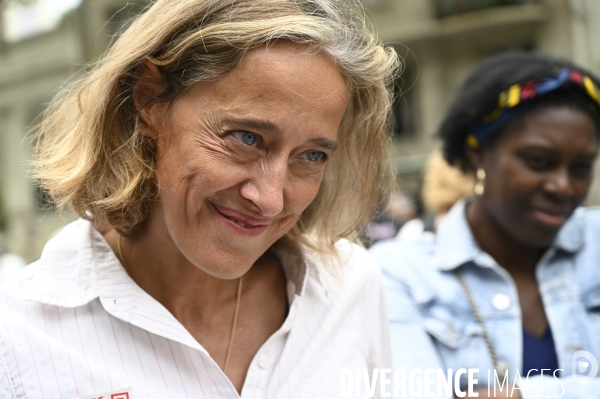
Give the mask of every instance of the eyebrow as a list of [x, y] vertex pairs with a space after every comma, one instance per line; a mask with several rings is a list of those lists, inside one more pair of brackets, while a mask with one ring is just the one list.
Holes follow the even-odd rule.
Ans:
[[[560, 152], [552, 148], [537, 144], [533, 144], [516, 151], [519, 153], [530, 151], [540, 151], [546, 154], [549, 154], [555, 157], [560, 156]], [[598, 156], [597, 150], [594, 154], [590, 153], [578, 155], [579, 160], [588, 161], [594, 161]]]
[[336, 151], [338, 148], [338, 144], [335, 142], [331, 140], [323, 138], [315, 138], [317, 139], [313, 139], [309, 140], [309, 143], [320, 146], [331, 151], [332, 152]]
[[228, 115], [224, 118], [224, 122], [227, 123], [239, 125], [244, 125], [244, 126], [254, 130], [260, 130], [272, 132], [281, 134], [280, 129], [276, 125], [271, 122], [267, 120], [263, 120], [251, 118], [238, 117], [230, 115]]
[[[250, 129], [257, 130], [267, 131], [279, 134], [281, 134], [281, 130], [276, 125], [269, 121], [251, 118], [238, 117], [230, 115], [228, 115], [222, 120], [226, 123], [238, 125], [242, 125]], [[322, 147], [333, 152], [337, 150], [338, 144], [331, 140], [324, 138], [315, 138], [308, 141], [308, 143]]]

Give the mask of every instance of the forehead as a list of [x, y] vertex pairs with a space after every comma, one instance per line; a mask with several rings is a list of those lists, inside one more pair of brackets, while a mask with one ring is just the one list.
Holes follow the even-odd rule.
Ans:
[[597, 128], [593, 119], [586, 112], [574, 108], [562, 107], [553, 107], [536, 110], [526, 115], [516, 124], [511, 124], [501, 133], [497, 144], [501, 147], [516, 147], [533, 146], [544, 147], [552, 150], [585, 153], [595, 153], [597, 145]]
[[299, 130], [298, 123], [302, 124], [302, 130], [326, 133], [336, 133], [347, 107], [350, 95], [345, 78], [333, 60], [325, 53], [317, 51], [308, 45], [284, 41], [279, 41], [249, 51], [235, 68], [220, 78], [195, 84], [181, 100], [188, 105], [187, 110], [199, 116], [209, 113], [215, 116], [226, 114], [267, 120], [278, 126], [279, 130]]
[[337, 105], [341, 101], [346, 102], [349, 96], [345, 78], [333, 60], [326, 54], [318, 51], [306, 44], [300, 44], [287, 41], [279, 41], [268, 45], [261, 46], [248, 52], [237, 67], [218, 80], [215, 86], [216, 93], [225, 101], [249, 101], [258, 99], [276, 102], [288, 100], [292, 109], [298, 112], [319, 110], [325, 104]]

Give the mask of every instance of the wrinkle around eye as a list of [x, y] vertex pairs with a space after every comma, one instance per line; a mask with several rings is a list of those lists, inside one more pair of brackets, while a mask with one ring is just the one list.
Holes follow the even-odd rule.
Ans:
[[[249, 131], [241, 130], [236, 130], [229, 133], [229, 134], [245, 145], [251, 147], [249, 146], [254, 146], [260, 144], [261, 137], [257, 134]], [[247, 138], [253, 138], [254, 142], [250, 144], [243, 141]]]
[[259, 143], [257, 143], [250, 145], [243, 143], [239, 138], [235, 137], [230, 132], [222, 138], [222, 143], [227, 155], [238, 162], [243, 163], [252, 162], [256, 161], [264, 155], [265, 151], [261, 149]]
[[321, 179], [324, 175], [326, 160], [315, 161], [309, 161], [306, 159], [297, 159], [296, 162], [291, 163], [290, 167], [293, 174], [299, 178], [304, 179], [310, 180], [315, 179]]
[[231, 145], [226, 143], [219, 131], [215, 129], [210, 123], [208, 123], [201, 126], [197, 126], [193, 129], [188, 129], [188, 133], [194, 137], [192, 144], [195, 149], [191, 149], [195, 154], [198, 151], [205, 151], [208, 153], [202, 156], [208, 155], [216, 159], [232, 161], [232, 155]]

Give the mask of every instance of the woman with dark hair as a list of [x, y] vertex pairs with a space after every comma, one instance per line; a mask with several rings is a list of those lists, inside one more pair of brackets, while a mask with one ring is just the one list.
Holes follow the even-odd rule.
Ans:
[[[446, 160], [477, 176], [473, 198], [456, 204], [441, 224], [434, 240], [430, 237], [408, 244], [391, 241], [374, 246], [371, 250], [383, 266], [392, 333], [395, 368], [438, 367], [455, 371], [462, 368], [479, 369], [480, 397], [494, 395], [493, 384], [507, 376], [509, 396], [600, 397], [600, 380], [594, 378], [600, 356], [600, 248], [600, 215], [598, 211], [580, 208], [592, 183], [593, 165], [597, 154], [600, 117], [600, 94], [598, 78], [567, 61], [540, 54], [511, 52], [489, 58], [473, 70], [453, 103], [440, 128]], [[466, 379], [460, 378], [460, 389], [465, 389]]]

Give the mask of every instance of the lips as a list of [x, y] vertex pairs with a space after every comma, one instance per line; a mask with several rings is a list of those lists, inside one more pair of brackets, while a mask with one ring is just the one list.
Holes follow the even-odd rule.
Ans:
[[230, 209], [214, 204], [212, 204], [217, 213], [223, 218], [230, 222], [234, 226], [239, 228], [240, 232], [245, 233], [251, 233], [259, 234], [267, 228], [272, 223], [272, 219], [259, 219], [251, 217]]
[[546, 225], [550, 227], [557, 228], [561, 227], [566, 221], [568, 217], [569, 213], [562, 211], [556, 211], [541, 209], [534, 209], [533, 214], [536, 219]]

